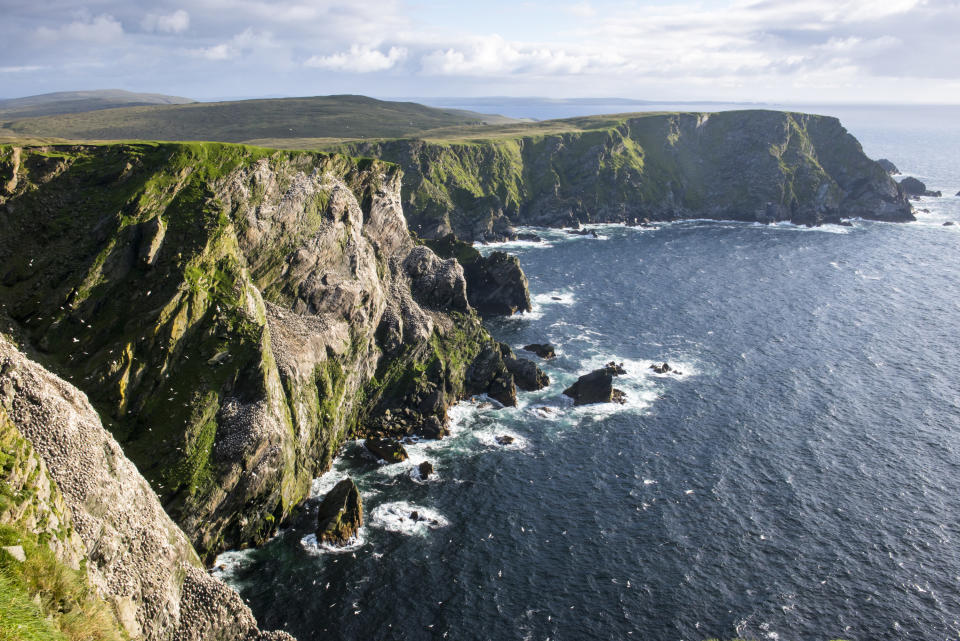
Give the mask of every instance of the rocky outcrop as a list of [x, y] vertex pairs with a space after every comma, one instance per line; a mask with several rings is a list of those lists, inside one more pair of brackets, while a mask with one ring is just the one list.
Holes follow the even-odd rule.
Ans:
[[890, 175], [899, 175], [901, 172], [893, 162], [887, 159], [883, 158], [876, 161], [878, 165], [882, 168]]
[[795, 113], [756, 110], [712, 113], [643, 114], [568, 121], [568, 133], [517, 133], [484, 141], [449, 143], [401, 140], [341, 144], [330, 147], [354, 155], [378, 157], [402, 165], [404, 172], [403, 199], [408, 208], [410, 226], [423, 238], [440, 238], [452, 232], [464, 240], [502, 240], [515, 236], [512, 225], [576, 226], [582, 222], [630, 222], [647, 218], [652, 222], [690, 218], [710, 218], [766, 222], [787, 221], [807, 225], [838, 222], [842, 216], [891, 221], [913, 220], [911, 206], [884, 167], [866, 157], [859, 143], [835, 118]]
[[471, 364], [466, 373], [466, 379], [469, 387], [476, 390], [485, 389], [487, 394], [492, 398], [505, 406], [517, 406], [516, 389], [512, 374], [508, 371], [498, 345], [491, 345], [484, 348]]
[[23, 148], [16, 156], [0, 145], [0, 171], [17, 175], [16, 186], [0, 195], [0, 306], [25, 344], [38, 351], [45, 365], [84, 390], [114, 436], [206, 561], [223, 549], [264, 542], [309, 493], [310, 481], [327, 468], [345, 439], [377, 433], [443, 435], [447, 406], [470, 394], [491, 393], [508, 400], [515, 387], [498, 350], [467, 301], [464, 276], [456, 261], [439, 258], [410, 238], [401, 206], [400, 173], [383, 162], [316, 153], [284, 152], [223, 144], [198, 143], [41, 147]]
[[510, 315], [532, 309], [527, 279], [521, 268], [517, 258], [500, 251], [496, 251], [485, 257], [470, 244], [460, 241], [452, 233], [438, 240], [426, 242], [440, 256], [456, 259], [463, 266], [470, 305], [483, 315], [489, 316], [500, 315]]
[[543, 359], [547, 360], [555, 358], [556, 354], [554, 346], [550, 343], [534, 344], [529, 344], [523, 347], [524, 350], [531, 352]]
[[[56, 484], [34, 495], [39, 505], [23, 515], [28, 520], [21, 523], [36, 532], [49, 531], [54, 551], [69, 564], [83, 563], [90, 586], [112, 606], [118, 620], [132, 638], [195, 641], [210, 639], [243, 640], [291, 639], [287, 634], [261, 634], [250, 611], [235, 592], [207, 574], [186, 537], [169, 518], [147, 482], [126, 457], [82, 392], [28, 359], [6, 340], [0, 337], [0, 402], [16, 429], [43, 463], [37, 468]], [[29, 464], [29, 452], [23, 450], [16, 464]], [[46, 510], [45, 518], [35, 519]]]
[[352, 479], [347, 478], [341, 481], [325, 496], [318, 509], [316, 537], [319, 542], [324, 542], [343, 546], [355, 537], [363, 523], [363, 509], [362, 500], [357, 487]]
[[906, 177], [899, 182], [900, 186], [904, 193], [913, 198], [922, 196], [929, 197], [942, 197], [941, 191], [934, 191], [928, 190], [925, 184], [921, 181], [913, 177]]
[[377, 438], [367, 438], [364, 444], [374, 457], [389, 463], [394, 463], [403, 461], [407, 459], [408, 455], [405, 449], [401, 443], [395, 439]]
[[500, 348], [507, 370], [512, 374], [517, 387], [526, 391], [534, 391], [542, 389], [550, 385], [549, 377], [531, 360], [517, 357], [508, 345], [500, 343]]
[[575, 406], [589, 404], [611, 402], [626, 403], [625, 394], [620, 390], [613, 388], [613, 378], [626, 372], [621, 367], [612, 362], [606, 366], [579, 377], [575, 383], [563, 391], [563, 395], [573, 398]]

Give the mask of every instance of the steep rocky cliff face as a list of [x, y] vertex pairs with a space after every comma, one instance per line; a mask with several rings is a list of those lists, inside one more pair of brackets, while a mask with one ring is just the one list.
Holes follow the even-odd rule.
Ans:
[[115, 622], [133, 639], [192, 641], [208, 640], [264, 641], [290, 639], [285, 633], [260, 633], [251, 613], [236, 593], [208, 575], [186, 537], [165, 513], [151, 488], [126, 457], [82, 392], [28, 359], [9, 342], [0, 337], [0, 428], [5, 462], [2, 481], [12, 500], [3, 501], [0, 523], [12, 524], [54, 551], [62, 563], [80, 570], [93, 591], [109, 604]]
[[308, 492], [310, 480], [326, 468], [343, 440], [375, 431], [442, 433], [448, 405], [466, 394], [513, 387], [513, 379], [494, 366], [471, 367], [492, 343], [467, 301], [462, 267], [411, 241], [401, 207], [399, 172], [387, 164], [316, 153], [282, 152], [224, 144], [145, 144], [0, 149], [0, 317], [10, 318], [7, 331], [35, 350], [42, 364], [85, 391], [107, 426], [205, 560], [221, 549], [264, 541]]
[[510, 224], [557, 226], [585, 222], [630, 222], [647, 218], [655, 221], [702, 217], [767, 222], [788, 220], [798, 224], [816, 225], [850, 216], [892, 221], [912, 220], [911, 206], [884, 168], [865, 156], [860, 145], [835, 118], [773, 111], [742, 111], [707, 114], [659, 114], [625, 117], [608, 126], [567, 133], [531, 135], [519, 134], [469, 142], [430, 142], [411, 140], [354, 143], [334, 147], [349, 154], [375, 157], [400, 164], [405, 171], [403, 197], [412, 229], [425, 238], [439, 238], [451, 232], [466, 240], [496, 240], [510, 235]]

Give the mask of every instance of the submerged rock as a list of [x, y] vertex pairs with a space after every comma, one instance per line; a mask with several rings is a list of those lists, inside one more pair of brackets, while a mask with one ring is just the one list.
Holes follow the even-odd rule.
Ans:
[[375, 437], [366, 439], [365, 446], [374, 456], [389, 463], [395, 463], [407, 460], [408, 456], [406, 450], [400, 442], [391, 438], [379, 438]]
[[523, 347], [524, 351], [529, 351], [546, 360], [553, 359], [556, 355], [555, 349], [553, 345], [549, 343], [544, 343], [542, 344], [529, 344]]
[[351, 538], [355, 537], [363, 522], [362, 501], [358, 488], [352, 479], [348, 478], [339, 482], [325, 497], [318, 510], [316, 536], [318, 541], [338, 545], [345, 545]]
[[578, 406], [588, 404], [609, 402], [626, 403], [626, 397], [622, 391], [613, 388], [612, 383], [614, 377], [623, 373], [622, 367], [612, 364], [608, 365], [580, 377], [575, 383], [565, 390], [563, 394], [574, 399], [574, 404]]
[[934, 191], [928, 190], [926, 185], [921, 181], [913, 177], [906, 177], [899, 184], [904, 193], [911, 197], [917, 197], [921, 196], [932, 197], [941, 197], [942, 193], [939, 191]]

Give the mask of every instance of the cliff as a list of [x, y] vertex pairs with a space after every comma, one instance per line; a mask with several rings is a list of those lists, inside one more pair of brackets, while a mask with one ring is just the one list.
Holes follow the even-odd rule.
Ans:
[[[260, 633], [251, 613], [236, 593], [207, 574], [184, 534], [168, 517], [153, 492], [100, 421], [82, 392], [28, 359], [6, 340], [0, 337], [0, 456], [4, 461], [0, 497], [0, 527], [7, 544], [17, 543], [24, 557], [7, 564], [5, 576], [22, 577], [22, 592], [35, 592], [34, 613], [10, 611], [7, 600], [2, 604], [4, 618], [21, 618], [43, 639], [132, 639], [194, 641], [212, 639], [244, 641], [280, 641], [291, 638], [283, 633]], [[33, 614], [37, 624], [24, 614]]]
[[173, 144], [142, 143], [96, 146], [0, 147], [0, 316], [7, 331], [47, 368], [82, 389], [122, 448], [204, 560], [221, 550], [265, 541], [308, 493], [310, 480], [327, 468], [343, 440], [376, 432], [442, 435], [448, 406], [466, 394], [514, 389], [501, 359], [489, 360], [495, 346], [468, 303], [462, 267], [411, 241], [400, 203], [400, 175], [395, 166], [320, 153], [284, 152], [217, 143]]
[[850, 217], [895, 221], [913, 220], [912, 209], [901, 191], [882, 166], [866, 157], [859, 143], [832, 117], [772, 111], [740, 111], [712, 113], [638, 114], [557, 121], [484, 133], [483, 139], [439, 132], [425, 139], [341, 143], [328, 147], [352, 155], [374, 157], [400, 164], [404, 169], [403, 201], [412, 229], [425, 238], [439, 238], [451, 232], [466, 240], [496, 240], [511, 236], [511, 224], [556, 226], [593, 222], [661, 221], [688, 218], [707, 218], [816, 225]]

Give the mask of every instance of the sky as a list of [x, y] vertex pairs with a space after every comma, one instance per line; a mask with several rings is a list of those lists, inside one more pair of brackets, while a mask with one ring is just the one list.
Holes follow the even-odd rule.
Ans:
[[789, 0], [531, 1], [439, 2], [427, 0], [0, 0], [0, 97], [9, 98], [56, 91], [113, 88], [184, 96], [200, 100], [352, 93], [381, 97], [473, 97], [477, 96], [618, 97], [645, 100], [696, 100], [784, 102], [960, 103], [960, 0]]

